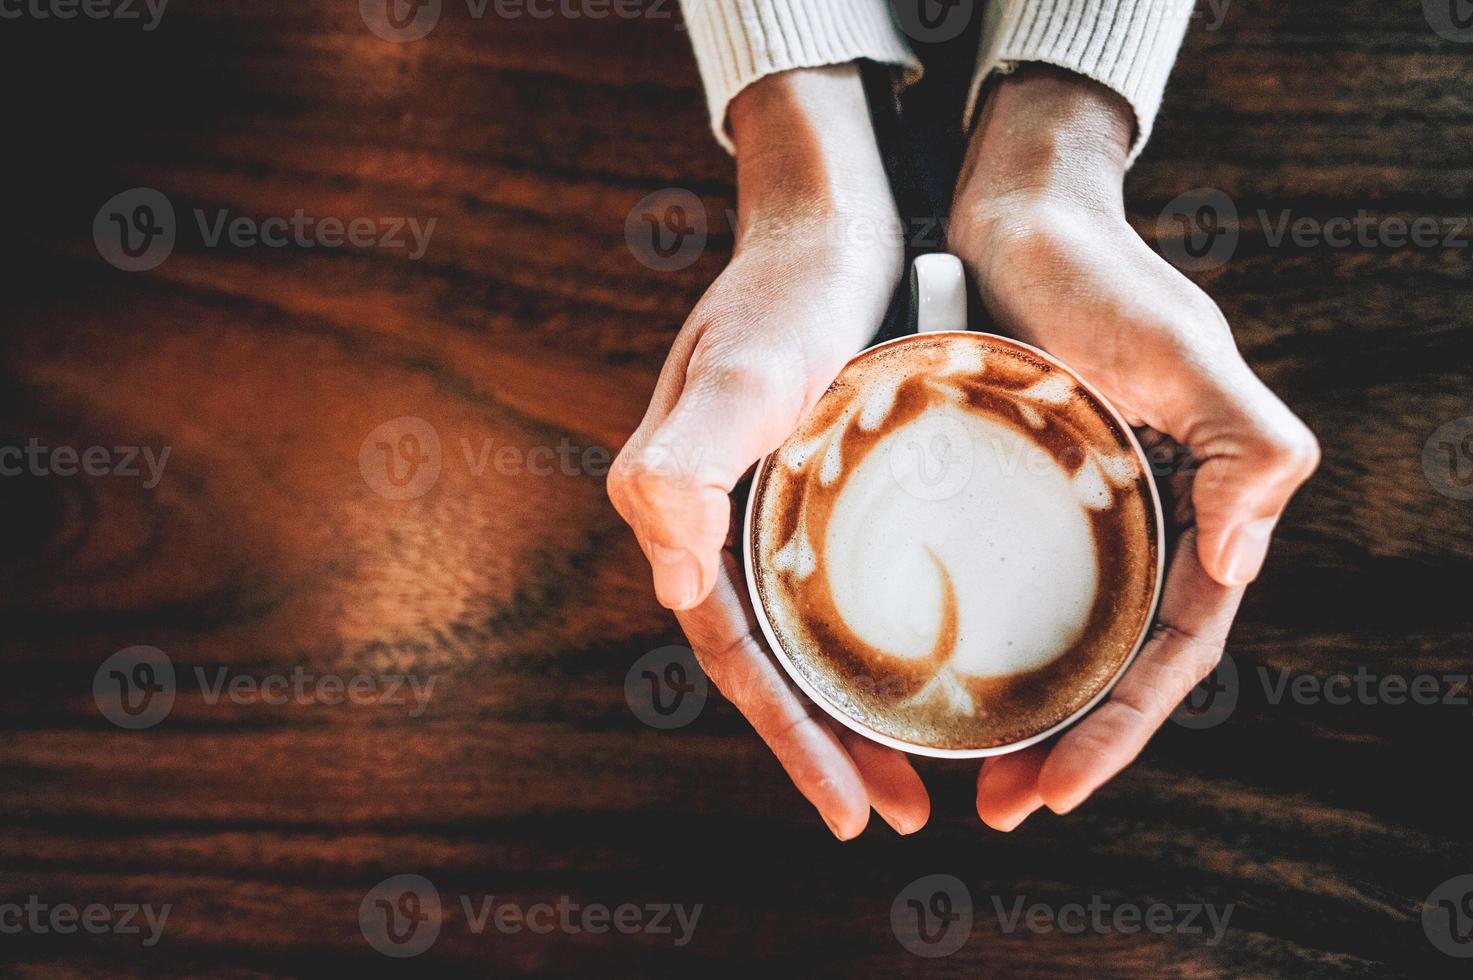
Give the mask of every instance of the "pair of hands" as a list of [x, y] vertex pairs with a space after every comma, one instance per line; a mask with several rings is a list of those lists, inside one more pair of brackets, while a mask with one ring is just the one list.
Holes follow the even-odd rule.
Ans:
[[[1148, 452], [1185, 447], [1194, 462], [1163, 478], [1169, 522], [1177, 532], [1154, 633], [1105, 703], [1055, 741], [984, 761], [978, 780], [977, 812], [994, 829], [1012, 830], [1041, 806], [1066, 814], [1131, 762], [1183, 698], [1217, 665], [1244, 587], [1258, 575], [1281, 511], [1320, 459], [1315, 437], [1246, 366], [1214, 301], [1149, 249], [1124, 218], [1123, 177], [1134, 117], [1123, 99], [1085, 78], [1042, 66], [1025, 68], [995, 86], [973, 136], [953, 204], [948, 243], [972, 271], [995, 329], [1052, 352], [1088, 379], [1135, 425]], [[676, 613], [705, 672], [751, 723], [838, 838], [850, 839], [865, 829], [871, 807], [900, 834], [918, 831], [929, 818], [929, 796], [906, 756], [837, 725], [794, 691], [761, 639], [741, 572], [730, 493], [757, 460], [779, 446], [847, 361], [875, 335], [903, 269], [901, 228], [878, 153], [856, 67], [845, 66], [783, 73], [756, 82], [733, 101], [729, 118], [737, 147], [739, 235], [733, 260], [697, 305], [675, 341], [644, 419], [609, 474], [609, 497], [633, 529], [652, 567], [656, 594]]]

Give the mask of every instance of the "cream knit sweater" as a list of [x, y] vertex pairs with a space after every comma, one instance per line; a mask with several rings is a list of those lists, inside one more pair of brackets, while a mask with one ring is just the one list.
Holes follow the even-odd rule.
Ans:
[[768, 74], [796, 68], [836, 64], [862, 59], [899, 67], [904, 85], [919, 79], [921, 68], [907, 41], [907, 33], [921, 41], [943, 40], [960, 35], [960, 22], [985, 6], [979, 58], [966, 111], [969, 121], [985, 80], [994, 73], [1007, 73], [1023, 62], [1049, 63], [1095, 79], [1123, 96], [1134, 109], [1137, 122], [1132, 161], [1146, 142], [1193, 8], [1193, 0], [897, 0], [907, 12], [901, 18], [887, 0], [680, 0], [703, 80], [716, 137], [729, 152], [733, 149], [725, 125], [728, 103], [746, 86]]

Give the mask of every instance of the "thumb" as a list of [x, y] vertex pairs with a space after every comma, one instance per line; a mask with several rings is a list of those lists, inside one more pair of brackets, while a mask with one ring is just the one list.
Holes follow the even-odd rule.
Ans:
[[1192, 488], [1192, 503], [1195, 510], [1200, 561], [1212, 579], [1225, 586], [1242, 586], [1257, 578], [1265, 561], [1273, 532], [1291, 497], [1317, 468], [1321, 452], [1312, 432], [1241, 362], [1224, 385], [1210, 385], [1190, 402], [1195, 419], [1183, 428], [1186, 446], [1200, 463]]
[[698, 344], [686, 369], [684, 383], [673, 407], [661, 420], [648, 418], [615, 461], [607, 482], [611, 500], [633, 529], [651, 565], [657, 597], [669, 609], [686, 610], [700, 603], [711, 592], [731, 523], [730, 492], [756, 460], [776, 449], [796, 425], [810, 393], [808, 381], [788, 358], [751, 356], [725, 357], [711, 346]]

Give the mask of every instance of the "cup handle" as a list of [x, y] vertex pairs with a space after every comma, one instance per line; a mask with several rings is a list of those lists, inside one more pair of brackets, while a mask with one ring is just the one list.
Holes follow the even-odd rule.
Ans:
[[967, 303], [964, 269], [959, 259], [949, 253], [930, 253], [918, 257], [913, 263], [911, 277], [911, 290], [913, 319], [918, 333], [967, 329]]

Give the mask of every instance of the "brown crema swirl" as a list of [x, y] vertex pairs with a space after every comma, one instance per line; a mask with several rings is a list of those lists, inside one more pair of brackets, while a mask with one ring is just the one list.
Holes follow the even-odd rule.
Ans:
[[[948, 750], [992, 748], [1014, 744], [1051, 729], [1083, 708], [1110, 684], [1135, 649], [1152, 616], [1160, 567], [1158, 518], [1147, 473], [1128, 433], [1103, 404], [1067, 372], [1022, 345], [984, 334], [944, 333], [919, 335], [866, 351], [850, 362], [781, 449], [768, 458], [753, 489], [752, 560], [755, 587], [766, 619], [792, 668], [839, 711], [870, 730], [908, 744]], [[927, 548], [941, 590], [935, 643], [926, 657], [899, 657], [867, 641], [845, 620], [832, 589], [827, 541], [836, 504], [866, 460], [888, 437], [928, 415], [972, 413], [1023, 437], [1080, 486], [1092, 489], [1086, 514], [1096, 585], [1077, 638], [1040, 667], [991, 676], [961, 674], [948, 666], [959, 645], [959, 610], [967, 604], [943, 561]]]

